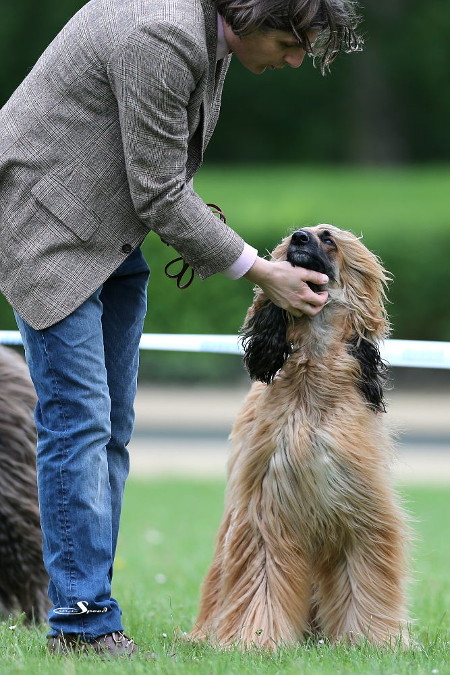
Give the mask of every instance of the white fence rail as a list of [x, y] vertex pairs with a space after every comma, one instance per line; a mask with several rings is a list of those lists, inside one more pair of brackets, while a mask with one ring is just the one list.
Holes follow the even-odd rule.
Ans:
[[[450, 342], [429, 341], [397, 340], [392, 339], [384, 341], [380, 346], [381, 356], [390, 366], [400, 367], [450, 369]], [[168, 334], [149, 334], [142, 334], [140, 345], [141, 350], [177, 351], [215, 353], [242, 354], [242, 349], [237, 335]], [[19, 331], [0, 331], [0, 344], [21, 345], [22, 341]]]

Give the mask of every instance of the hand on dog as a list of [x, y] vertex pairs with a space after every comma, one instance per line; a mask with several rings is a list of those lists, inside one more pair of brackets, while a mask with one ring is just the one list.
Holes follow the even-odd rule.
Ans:
[[328, 291], [315, 292], [309, 287], [307, 281], [319, 286], [326, 284], [329, 280], [326, 275], [301, 267], [295, 267], [286, 261], [269, 261], [258, 257], [254, 264], [244, 276], [253, 283], [258, 285], [273, 303], [293, 315], [298, 317], [303, 314], [314, 316], [320, 312], [328, 298]]

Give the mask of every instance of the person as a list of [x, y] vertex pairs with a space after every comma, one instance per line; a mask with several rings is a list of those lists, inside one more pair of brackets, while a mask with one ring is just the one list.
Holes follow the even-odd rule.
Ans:
[[2, 109], [0, 120], [0, 209], [1, 247], [0, 288], [14, 309], [38, 399], [35, 416], [38, 435], [37, 464], [44, 560], [50, 579], [49, 648], [52, 653], [73, 650], [133, 655], [138, 647], [124, 632], [119, 604], [110, 594], [124, 485], [129, 469], [128, 445], [133, 427], [139, 342], [143, 326], [149, 270], [139, 246], [151, 230], [173, 246], [201, 279], [220, 272], [235, 280], [244, 278], [260, 286], [275, 303], [295, 314], [317, 315], [326, 301], [327, 292], [313, 292], [307, 283], [325, 284], [327, 277], [283, 262], [269, 262], [212, 212], [194, 191], [192, 179], [199, 167], [219, 114], [222, 87], [232, 52], [254, 74], [288, 65], [297, 69], [309, 53], [326, 69], [340, 50], [353, 51], [360, 48], [354, 4], [346, 0], [90, 0], [64, 27]]

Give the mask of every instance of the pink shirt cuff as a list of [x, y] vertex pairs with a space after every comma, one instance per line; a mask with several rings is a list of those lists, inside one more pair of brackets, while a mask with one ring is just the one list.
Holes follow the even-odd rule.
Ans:
[[243, 251], [239, 258], [229, 267], [221, 273], [230, 279], [238, 279], [248, 272], [255, 262], [258, 252], [256, 249], [245, 243]]

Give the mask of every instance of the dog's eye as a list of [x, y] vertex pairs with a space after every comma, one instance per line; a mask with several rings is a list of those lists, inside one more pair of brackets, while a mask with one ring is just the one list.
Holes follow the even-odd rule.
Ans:
[[331, 233], [329, 231], [325, 231], [321, 233], [320, 237], [321, 241], [325, 244], [333, 247], [336, 248], [336, 245], [333, 238], [332, 237]]

